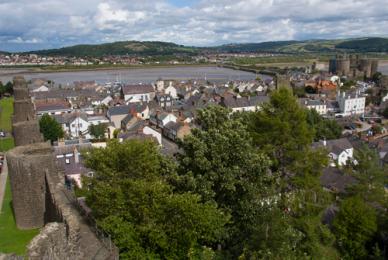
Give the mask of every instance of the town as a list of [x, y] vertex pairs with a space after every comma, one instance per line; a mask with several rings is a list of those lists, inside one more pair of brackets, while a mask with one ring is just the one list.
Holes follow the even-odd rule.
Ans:
[[[315, 63], [305, 70], [288, 70], [285, 75], [276, 75], [262, 79], [258, 73], [254, 80], [236, 80], [220, 82], [194, 79], [180, 80], [160, 78], [151, 83], [129, 84], [125, 82], [110, 82], [103, 84], [92, 81], [88, 82], [76, 81], [65, 87], [50, 80], [39, 78], [32, 78], [27, 81], [21, 76], [16, 76], [12, 82], [2, 86], [3, 100], [9, 100], [13, 92], [12, 87], [26, 89], [34, 112], [44, 138], [52, 143], [57, 164], [63, 171], [66, 188], [73, 191], [82, 190], [85, 178], [94, 178], [96, 172], [87, 166], [83, 157], [93, 149], [103, 149], [109, 147], [109, 140], [117, 140], [120, 144], [132, 140], [148, 141], [155, 144], [164, 156], [175, 158], [181, 154], [181, 144], [194, 130], [203, 128], [200, 122], [201, 112], [219, 107], [228, 111], [229, 117], [240, 117], [246, 114], [261, 112], [271, 101], [271, 95], [282, 89], [289, 90], [297, 101], [299, 108], [308, 111], [308, 120], [317, 131], [316, 135], [310, 145], [312, 150], [323, 149], [327, 154], [328, 162], [320, 177], [320, 185], [331, 194], [344, 194], [347, 188], [355, 184], [358, 180], [345, 172], [352, 165], [359, 165], [355, 153], [365, 145], [378, 153], [379, 164], [385, 167], [388, 163], [388, 133], [387, 129], [388, 107], [388, 77], [378, 72], [378, 62], [373, 60], [354, 55], [348, 57], [337, 56], [329, 62], [329, 71], [320, 71], [314, 68]], [[33, 130], [13, 128], [14, 135], [19, 131], [30, 131], [31, 136], [24, 135], [25, 141], [15, 139], [15, 144], [19, 145], [34, 137]], [[1, 128], [1, 139], [7, 139], [13, 134]]]
[[147, 259], [154, 260], [297, 260], [301, 259], [334, 260], [388, 260], [388, 33], [388, 5], [382, 0], [349, 1], [295, 0], [260, 1], [224, 0], [209, 1], [175, 0], [124, 1], [116, 0], [51, 0], [21, 1], [1, 0], [0, 8], [0, 260], [90, 260]]

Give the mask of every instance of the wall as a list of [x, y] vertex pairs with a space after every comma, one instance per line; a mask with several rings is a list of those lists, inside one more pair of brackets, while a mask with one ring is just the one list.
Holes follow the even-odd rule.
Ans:
[[[41, 231], [28, 245], [26, 258], [35, 260], [42, 259], [77, 259], [118, 259], [118, 250], [108, 236], [99, 231], [93, 219], [84, 213], [77, 200], [71, 192], [67, 190], [64, 184], [64, 174], [56, 164], [52, 146], [48, 143], [43, 143], [39, 131], [39, 126], [35, 117], [35, 111], [26, 111], [29, 115], [33, 114], [34, 118], [26, 118], [23, 110], [17, 106], [26, 102], [15, 102], [16, 106], [13, 125], [15, 142], [18, 146], [6, 154], [10, 178], [13, 204], [16, 223], [19, 228], [27, 229], [41, 227]], [[23, 100], [28, 102], [29, 98], [24, 79], [18, 77], [13, 80], [16, 87], [15, 100]], [[10, 259], [15, 259], [10, 256], [5, 256]]]

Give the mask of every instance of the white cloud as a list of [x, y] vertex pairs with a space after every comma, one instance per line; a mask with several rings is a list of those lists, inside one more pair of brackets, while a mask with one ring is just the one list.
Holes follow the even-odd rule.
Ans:
[[190, 6], [178, 7], [165, 0], [81, 0], [1, 0], [0, 8], [0, 49], [4, 46], [9, 49], [21, 49], [31, 45], [44, 48], [83, 43], [95, 43], [120, 40], [154, 40], [167, 41], [190, 45], [214, 45], [233, 42], [248, 42], [316, 38], [335, 38], [369, 36], [387, 36], [388, 14], [388, 6], [385, 0], [229, 0], [200, 0]]

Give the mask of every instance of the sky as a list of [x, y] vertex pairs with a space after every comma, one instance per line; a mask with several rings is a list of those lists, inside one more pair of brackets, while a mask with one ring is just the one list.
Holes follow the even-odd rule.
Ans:
[[387, 0], [197, 0], [49, 0], [0, 0], [0, 50], [9, 51], [22, 51], [55, 48], [80, 44], [95, 44], [125, 40], [156, 41], [164, 41], [191, 46], [213, 46], [222, 44], [286, 40], [331, 39], [373, 36], [388, 37], [388, 7]]

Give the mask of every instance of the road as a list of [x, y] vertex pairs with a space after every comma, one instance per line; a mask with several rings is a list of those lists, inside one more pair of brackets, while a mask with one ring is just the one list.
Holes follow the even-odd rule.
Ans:
[[5, 193], [7, 177], [8, 175], [8, 170], [7, 166], [6, 159], [4, 159], [4, 164], [2, 168], [2, 171], [0, 175], [0, 214], [2, 210], [2, 206]]

